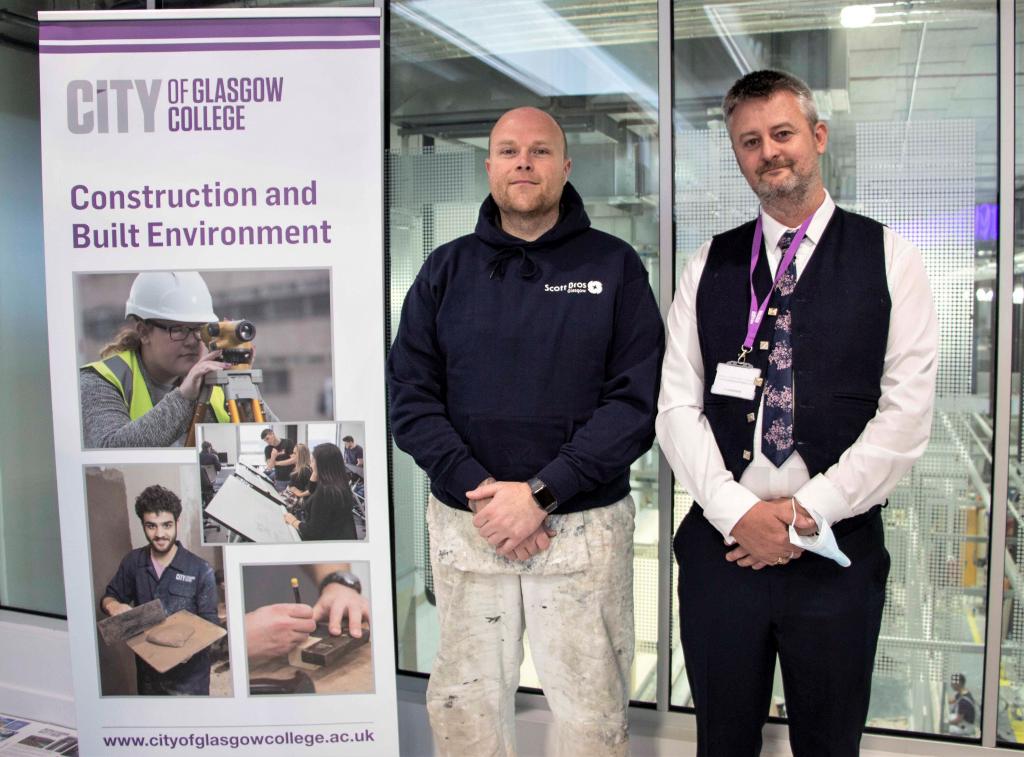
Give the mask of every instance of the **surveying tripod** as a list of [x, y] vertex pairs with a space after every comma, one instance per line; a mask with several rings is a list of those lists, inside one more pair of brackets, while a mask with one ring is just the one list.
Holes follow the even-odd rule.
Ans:
[[205, 375], [197, 406], [191, 422], [185, 446], [194, 446], [196, 439], [196, 425], [205, 421], [209, 411], [209, 403], [214, 386], [222, 387], [231, 423], [254, 422], [261, 423], [265, 421], [264, 405], [259, 386], [262, 382], [262, 370], [239, 366], [231, 369], [219, 370]]

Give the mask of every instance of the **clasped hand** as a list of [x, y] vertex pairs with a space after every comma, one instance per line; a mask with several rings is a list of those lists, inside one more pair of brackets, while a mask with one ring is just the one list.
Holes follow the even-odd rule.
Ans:
[[793, 508], [795, 504], [796, 514], [795, 528], [800, 535], [813, 535], [817, 530], [817, 524], [805, 508], [790, 498], [759, 501], [737, 522], [730, 534], [738, 544], [726, 554], [726, 559], [743, 567], [750, 567], [756, 570], [769, 566], [782, 565], [801, 556], [803, 550], [790, 543], [788, 528], [793, 521]]
[[544, 526], [547, 513], [538, 506], [533, 497], [529, 486], [523, 482], [486, 482], [466, 494], [474, 514], [473, 523], [482, 537], [502, 556], [512, 559], [525, 560], [548, 548], [554, 532]]

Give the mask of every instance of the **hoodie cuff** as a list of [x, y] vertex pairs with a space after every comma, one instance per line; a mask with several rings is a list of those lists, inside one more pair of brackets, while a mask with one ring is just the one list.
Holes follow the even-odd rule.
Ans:
[[466, 492], [476, 489], [481, 483], [491, 475], [481, 464], [472, 457], [468, 457], [458, 464], [445, 479], [444, 489], [456, 496], [462, 505], [467, 505]]
[[560, 458], [556, 458], [535, 475], [551, 490], [559, 506], [577, 494], [580, 490], [577, 477], [571, 466]]

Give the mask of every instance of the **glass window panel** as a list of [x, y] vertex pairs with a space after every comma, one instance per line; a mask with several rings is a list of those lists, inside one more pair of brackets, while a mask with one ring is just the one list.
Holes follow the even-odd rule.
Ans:
[[[446, 0], [390, 2], [390, 151], [388, 157], [388, 250], [390, 265], [390, 335], [397, 325], [404, 296], [427, 254], [436, 246], [473, 230], [480, 202], [488, 193], [484, 164], [489, 127], [504, 110], [532, 104], [553, 113], [565, 128], [574, 165], [571, 180], [584, 198], [593, 226], [629, 241], [641, 255], [658, 292], [657, 157], [657, 3], [649, 0], [595, 9], [567, 0], [517, 0], [502, 7], [502, 24], [495, 23], [490, 6]], [[424, 515], [428, 492], [427, 480], [408, 456], [395, 449], [393, 463], [399, 668], [428, 673], [436, 651], [437, 628]], [[632, 684], [634, 698], [654, 701], [657, 647], [657, 452], [651, 451], [632, 467], [632, 487], [638, 508], [634, 563], [637, 652]], [[539, 686], [528, 655], [522, 673], [523, 685]]]
[[32, 52], [0, 42], [0, 187], [0, 224], [7, 237], [2, 247], [4, 275], [0, 279], [0, 412], [11, 435], [0, 456], [0, 605], [61, 615], [65, 612], [61, 562], [59, 524], [53, 456], [52, 417], [50, 395], [41, 208], [40, 137], [38, 114], [38, 58]]
[[306, 432], [307, 436], [306, 443], [311, 451], [315, 449], [319, 444], [326, 443], [330, 443], [340, 446], [340, 426], [335, 423], [311, 423], [307, 425]]
[[[802, 0], [787, 4], [756, 0], [742, 3], [675, 3], [674, 110], [677, 271], [708, 237], [752, 218], [758, 205], [735, 165], [721, 113], [721, 99], [736, 77], [758, 68], [782, 68], [807, 80], [830, 131], [829, 150], [822, 163], [825, 182], [837, 203], [890, 225], [922, 249], [939, 313], [941, 346], [936, 412], [929, 449], [892, 495], [884, 517], [892, 566], [873, 682], [869, 727], [955, 735], [949, 721], [950, 675], [961, 671], [978, 701], [982, 683], [989, 497], [991, 492], [992, 290], [994, 278], [996, 175], [996, 3], [977, 0], [942, 0], [927, 4], [874, 5], [875, 20], [863, 28], [846, 28], [839, 19], [843, 4]], [[677, 619], [673, 616], [672, 705], [691, 704], [678, 637]], [[689, 495], [675, 488], [674, 519], [677, 525], [691, 504]], [[777, 677], [772, 714], [784, 713], [785, 697]]]
[[243, 462], [255, 466], [264, 466], [266, 460], [264, 453], [267, 444], [261, 437], [262, 432], [268, 427], [274, 428], [279, 433], [283, 433], [280, 426], [275, 426], [271, 424], [243, 424], [238, 426], [239, 444], [239, 459]]
[[[1003, 590], [1000, 701], [997, 724], [997, 739], [1007, 745], [1024, 745], [1024, 604], [1017, 595], [1024, 590], [1020, 567], [1024, 554], [1024, 523], [1021, 519], [1022, 499], [1024, 492], [1024, 427], [1021, 410], [1024, 405], [1024, 386], [1021, 357], [1024, 343], [1024, 255], [1021, 251], [1024, 240], [1024, 214], [1019, 203], [1014, 202], [1014, 237], [1012, 310], [1013, 350], [1009, 357], [1012, 371], [1009, 458], [1007, 533]], [[1016, 134], [1015, 179], [1014, 201], [1020, 195], [1024, 184], [1024, 60], [1021, 56], [1024, 27], [1024, 9], [1018, 6], [1016, 10], [1015, 129]], [[994, 207], [986, 220], [993, 228], [998, 221]], [[994, 273], [985, 288], [996, 289]], [[987, 290], [983, 299], [990, 299]], [[996, 305], [993, 297], [989, 307]]]

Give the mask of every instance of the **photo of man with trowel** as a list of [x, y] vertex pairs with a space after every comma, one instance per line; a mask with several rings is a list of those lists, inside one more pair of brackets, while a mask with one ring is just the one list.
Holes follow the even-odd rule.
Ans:
[[[213, 569], [206, 561], [186, 549], [178, 539], [177, 529], [182, 507], [179, 496], [159, 484], [145, 488], [135, 500], [135, 511], [142, 525], [148, 545], [132, 550], [123, 558], [117, 571], [108, 584], [99, 605], [107, 616], [130, 621], [134, 630], [145, 631], [147, 644], [172, 650], [169, 662], [186, 654], [190, 640], [194, 644], [202, 638], [207, 625], [218, 625], [218, 594]], [[137, 649], [135, 660], [138, 695], [208, 695], [210, 687], [210, 656], [204, 646], [186, 659], [162, 672], [154, 666]], [[173, 623], [164, 619], [179, 614]]]

